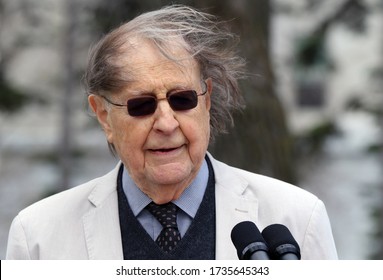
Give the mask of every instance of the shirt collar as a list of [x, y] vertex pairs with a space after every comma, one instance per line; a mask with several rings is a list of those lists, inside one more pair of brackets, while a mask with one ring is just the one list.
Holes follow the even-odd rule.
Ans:
[[[181, 195], [179, 199], [172, 201], [175, 204], [187, 214], [191, 217], [194, 218], [201, 203], [207, 186], [208, 179], [209, 173], [207, 164], [205, 159], [196, 177], [188, 187], [184, 191]], [[133, 213], [136, 216], [152, 201], [147, 195], [140, 190], [130, 176], [126, 168], [124, 168], [122, 181], [123, 189]]]

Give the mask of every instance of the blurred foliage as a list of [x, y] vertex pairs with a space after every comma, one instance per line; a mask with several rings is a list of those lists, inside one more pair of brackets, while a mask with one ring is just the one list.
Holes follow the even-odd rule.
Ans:
[[377, 144], [372, 144], [367, 147], [367, 152], [370, 153], [378, 154], [379, 152], [379, 154], [383, 152], [383, 143], [375, 143]]
[[368, 11], [364, 2], [360, 0], [350, 0], [345, 2], [343, 6], [336, 15], [337, 20], [342, 23], [346, 25], [347, 27], [355, 32], [360, 33], [364, 33], [366, 29], [366, 18]]
[[[298, 67], [304, 67], [302, 68], [313, 67], [325, 64], [326, 66], [330, 66], [326, 52], [325, 43], [328, 31], [334, 24], [343, 24], [353, 31], [359, 33], [365, 32], [366, 26], [366, 18], [368, 11], [364, 3], [359, 0], [347, 0], [340, 7], [336, 9], [315, 28], [309, 35], [298, 40], [296, 51], [296, 62]], [[310, 10], [317, 7], [319, 2], [317, 1], [309, 1], [308, 8]]]
[[13, 88], [0, 77], [0, 111], [3, 111], [9, 113], [15, 112], [30, 101], [30, 98], [26, 95], [18, 91]]
[[173, 4], [180, 4], [191, 5], [195, 4], [193, 0], [187, 1], [188, 0], [182, 1], [154, 0], [114, 0], [112, 1], [98, 1], [98, 5], [95, 5], [91, 8], [94, 15], [95, 21], [92, 23], [94, 27], [96, 32], [101, 33], [105, 33], [130, 19], [131, 19], [144, 12], [152, 10], [157, 9], [163, 6]]
[[298, 136], [295, 137], [295, 152], [297, 156], [302, 157], [313, 155], [321, 151], [323, 146], [325, 142], [329, 136], [339, 136], [340, 133], [333, 121], [328, 120], [321, 123]]
[[[354, 96], [349, 99], [345, 106], [345, 109], [351, 111], [362, 111], [373, 115], [376, 119], [378, 127], [383, 117], [383, 109], [380, 105], [379, 103], [373, 104], [374, 105], [369, 105], [365, 104], [360, 96]], [[383, 151], [383, 139], [380, 139], [380, 142], [374, 143], [371, 144], [366, 147], [366, 153], [381, 154]]]
[[[56, 151], [51, 151], [47, 150], [46, 152], [42, 152], [33, 154], [29, 158], [33, 161], [40, 161], [53, 164], [58, 166], [60, 161], [60, 157]], [[86, 151], [80, 148], [74, 148], [70, 150], [71, 157], [75, 159], [80, 159], [85, 157], [86, 155]]]
[[372, 104], [365, 104], [362, 97], [358, 95], [354, 95], [356, 96], [351, 97], [346, 104], [345, 107], [346, 110], [351, 110], [355, 111], [358, 110], [366, 112], [371, 114], [378, 119], [379, 122], [382, 117], [383, 117], [383, 109], [379, 103]]
[[[376, 240], [381, 240], [383, 235], [383, 223], [380, 222], [383, 220], [383, 212], [382, 205], [381, 207], [377, 207], [373, 209], [372, 208], [371, 214], [370, 214], [373, 220], [374, 222], [375, 220], [376, 230], [372, 233], [371, 234], [373, 239]], [[372, 254], [371, 255], [369, 259], [376, 260], [383, 260], [383, 248], [378, 247], [379, 245], [378, 243], [377, 246], [378, 250], [376, 250], [376, 252]], [[381, 244], [380, 247], [382, 247], [382, 245]]]
[[[17, 39], [13, 44], [6, 47], [0, 43], [0, 112], [13, 113], [19, 110], [31, 101], [36, 100], [40, 102], [44, 101], [36, 97], [32, 98], [30, 95], [26, 94], [19, 90], [10, 82], [5, 78], [9, 66], [9, 62], [19, 54], [20, 50], [28, 46], [28, 34], [20, 35], [16, 34]], [[0, 0], [0, 35], [4, 32], [7, 27], [5, 23], [17, 13], [15, 9], [6, 9], [6, 3], [2, 0]], [[19, 7], [22, 11], [22, 15], [24, 19], [27, 18], [29, 24], [34, 25], [35, 21], [32, 19], [37, 19], [37, 16], [33, 17], [29, 16], [33, 14], [32, 10], [31, 2], [22, 2]]]
[[317, 65], [326, 63], [326, 57], [324, 44], [325, 42], [325, 38], [324, 33], [319, 33], [313, 34], [307, 37], [302, 39], [297, 45], [296, 54], [297, 66], [305, 68], [312, 67]]
[[0, 112], [10, 113], [14, 113], [31, 103], [36, 103], [42, 105], [47, 105], [47, 100], [36, 94], [34, 95], [28, 94], [16, 89], [11, 83], [7, 82], [2, 78], [0, 73]]

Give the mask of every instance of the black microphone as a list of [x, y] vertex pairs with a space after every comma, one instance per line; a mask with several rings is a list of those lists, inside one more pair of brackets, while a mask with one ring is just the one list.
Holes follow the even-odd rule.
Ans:
[[253, 222], [247, 221], [239, 223], [232, 229], [231, 236], [232, 241], [237, 251], [238, 258], [241, 260], [269, 260], [268, 247], [265, 241], [257, 227]]
[[281, 224], [272, 224], [265, 228], [262, 232], [262, 234], [268, 245], [270, 250], [270, 254], [272, 259], [283, 260], [301, 260], [300, 248], [298, 244], [290, 232], [287, 227]]

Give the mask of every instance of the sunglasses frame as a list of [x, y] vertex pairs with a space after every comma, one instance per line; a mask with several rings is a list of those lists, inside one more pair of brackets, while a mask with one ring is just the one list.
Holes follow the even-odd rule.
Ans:
[[[112, 101], [104, 95], [100, 95], [102, 98], [110, 104], [114, 106], [121, 107], [127, 107], [127, 112], [130, 116], [135, 117], [139, 117], [152, 115], [156, 111], [158, 104], [159, 101], [163, 100], [167, 100], [172, 110], [177, 111], [184, 111], [189, 110], [195, 108], [198, 104], [198, 99], [197, 101], [197, 105], [189, 109], [179, 109], [181, 110], [174, 109], [170, 101], [170, 97], [175, 94], [183, 92], [194, 92], [194, 93], [197, 98], [206, 94], [208, 90], [208, 87], [206, 81], [202, 81], [205, 85], [205, 91], [201, 93], [197, 93], [197, 91], [193, 90], [181, 90], [177, 92], [171, 93], [173, 92], [168, 92], [164, 98], [157, 98], [154, 96], [150, 95], [146, 96], [136, 97], [129, 98], [126, 102], [126, 104], [122, 104], [116, 103]], [[146, 114], [142, 114], [132, 115], [129, 111], [129, 106], [128, 104], [130, 100], [145, 98], [145, 97], [149, 97], [154, 99], [156, 101], [155, 103], [155, 107], [153, 112]]]

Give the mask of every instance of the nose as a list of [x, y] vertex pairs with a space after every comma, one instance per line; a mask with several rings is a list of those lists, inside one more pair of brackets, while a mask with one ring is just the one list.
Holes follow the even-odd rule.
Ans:
[[160, 99], [162, 100], [158, 100], [158, 102], [156, 110], [154, 114], [154, 122], [153, 129], [157, 132], [165, 134], [170, 134], [176, 130], [179, 126], [179, 122], [178, 121], [175, 117], [175, 113], [170, 106], [167, 100], [165, 99]]

